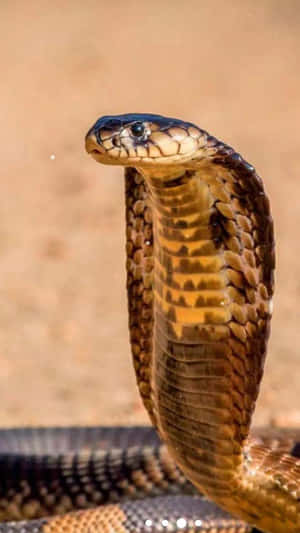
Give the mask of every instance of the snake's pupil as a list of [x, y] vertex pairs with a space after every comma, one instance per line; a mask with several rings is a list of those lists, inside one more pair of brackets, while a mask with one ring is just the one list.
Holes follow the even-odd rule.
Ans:
[[136, 137], [141, 137], [143, 136], [145, 131], [145, 127], [143, 123], [139, 122], [137, 122], [131, 126], [131, 130], [132, 134]]

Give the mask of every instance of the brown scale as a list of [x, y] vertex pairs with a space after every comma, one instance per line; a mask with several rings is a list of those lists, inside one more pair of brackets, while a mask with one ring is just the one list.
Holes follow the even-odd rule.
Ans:
[[152, 286], [153, 280], [153, 234], [151, 212], [147, 200], [148, 196], [145, 183], [139, 173], [134, 168], [128, 168], [125, 175], [126, 205], [127, 239], [126, 249], [128, 258], [127, 269], [127, 282], [130, 338], [132, 348], [133, 360], [139, 386], [140, 394], [152, 420], [153, 418], [150, 383], [152, 346], [153, 312]]

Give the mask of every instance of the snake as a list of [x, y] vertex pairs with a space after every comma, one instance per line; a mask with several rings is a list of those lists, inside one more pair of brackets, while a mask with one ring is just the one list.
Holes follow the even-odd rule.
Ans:
[[250, 427], [263, 372], [271, 321], [275, 260], [274, 230], [269, 202], [263, 183], [253, 167], [233, 149], [193, 123], [152, 114], [132, 113], [100, 117], [84, 137], [86, 150], [98, 163], [123, 166], [125, 170], [127, 285], [130, 345], [139, 392], [153, 427], [18, 428], [0, 431], [1, 486], [0, 491], [0, 533], [161, 533], [165, 532], [224, 533], [300, 533], [300, 430]]

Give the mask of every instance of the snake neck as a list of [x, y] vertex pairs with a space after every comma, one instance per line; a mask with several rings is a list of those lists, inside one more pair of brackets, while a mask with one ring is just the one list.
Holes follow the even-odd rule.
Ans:
[[[251, 419], [262, 375], [269, 329], [274, 246], [271, 219], [267, 199], [255, 174], [252, 182], [228, 168], [204, 160], [197, 168], [153, 175], [133, 169], [127, 171], [128, 286], [131, 341], [138, 384], [146, 408], [175, 461], [196, 487], [224, 508], [263, 530], [277, 532], [296, 531], [299, 524], [299, 507], [289, 488], [289, 474], [282, 471], [283, 457], [272, 458], [272, 450], [255, 445], [248, 437]], [[272, 501], [275, 490], [279, 503], [275, 510]], [[273, 461], [273, 469], [268, 468], [268, 460]], [[276, 464], [281, 477], [279, 481]]]

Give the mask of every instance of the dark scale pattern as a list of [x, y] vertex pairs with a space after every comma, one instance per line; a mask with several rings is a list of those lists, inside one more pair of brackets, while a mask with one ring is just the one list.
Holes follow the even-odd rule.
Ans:
[[[2, 520], [7, 520], [38, 517], [50, 514], [60, 514], [74, 509], [94, 507], [99, 504], [130, 498], [141, 498], [148, 496], [182, 491], [191, 492], [192, 488], [179, 472], [172, 460], [168, 459], [153, 429], [144, 427], [128, 428], [68, 428], [32, 430], [3, 430], [0, 434], [2, 453], [0, 457], [0, 473], [2, 481], [0, 488], [0, 514]], [[36, 453], [29, 453], [30, 446]], [[42, 453], [44, 445], [48, 453]]]
[[253, 225], [253, 232], [256, 237], [256, 243], [257, 257], [262, 269], [262, 278], [263, 282], [268, 289], [269, 297], [273, 294], [275, 260], [274, 235], [273, 222], [270, 211], [270, 204], [264, 190], [262, 180], [257, 174], [253, 166], [247, 162], [231, 148], [227, 146], [226, 149], [221, 148], [218, 152], [218, 155], [214, 162], [232, 170], [236, 178], [234, 183], [233, 190], [240, 203], [248, 212], [254, 214], [251, 218]]
[[153, 278], [153, 239], [152, 214], [150, 206], [147, 200], [148, 194], [145, 182], [139, 173], [134, 168], [127, 168], [125, 173], [126, 208], [127, 266], [127, 284], [130, 338], [133, 357], [133, 361], [140, 393], [145, 405], [153, 423], [155, 423], [151, 398], [151, 388], [150, 381], [152, 350], [153, 310], [152, 290]]

